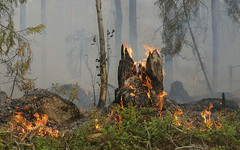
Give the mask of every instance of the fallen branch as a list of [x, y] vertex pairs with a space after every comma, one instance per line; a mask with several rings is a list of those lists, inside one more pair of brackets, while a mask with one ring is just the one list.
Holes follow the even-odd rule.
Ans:
[[21, 142], [25, 140], [24, 139], [28, 136], [33, 132], [39, 129], [42, 125], [40, 123], [39, 125], [35, 127], [31, 130], [26, 133], [21, 140]]
[[188, 149], [202, 149], [200, 150], [204, 149], [204, 148], [196, 146], [197, 145], [190, 145], [188, 146], [184, 146], [175, 148], [175, 150]]
[[35, 150], [34, 144], [33, 143], [27, 144], [29, 143], [25, 143], [14, 141], [16, 144], [18, 148], [20, 146], [18, 145], [22, 145], [26, 146], [34, 148], [32, 149]]

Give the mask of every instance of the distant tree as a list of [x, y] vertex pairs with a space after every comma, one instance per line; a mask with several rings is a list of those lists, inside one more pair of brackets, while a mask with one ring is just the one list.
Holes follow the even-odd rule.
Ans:
[[[200, 23], [199, 17], [199, 11], [201, 7], [207, 7], [203, 0], [173, 0], [169, 1], [163, 0], [158, 0], [154, 3], [159, 6], [160, 10], [160, 17], [163, 21], [163, 25], [162, 40], [165, 45], [162, 51], [165, 55], [169, 55], [173, 57], [174, 56], [179, 54], [182, 50], [184, 46], [190, 45], [193, 49], [193, 53], [196, 54], [200, 64], [203, 72], [210, 92], [212, 92], [212, 88], [208, 79], [202, 59], [198, 49], [197, 41], [195, 39], [192, 29], [191, 24], [195, 23], [196, 24]], [[237, 23], [240, 19], [240, 11], [239, 7], [240, 5], [240, 1], [236, 0], [225, 0], [228, 8], [228, 15]], [[191, 42], [187, 40], [187, 33], [189, 33], [192, 40]], [[217, 1], [219, 0], [212, 0]]]
[[18, 86], [18, 87], [22, 89], [26, 89], [32, 87], [33, 84], [29, 84], [30, 80], [25, 78], [24, 76], [29, 73], [30, 69], [30, 64], [32, 61], [32, 51], [30, 47], [30, 43], [27, 37], [29, 34], [40, 33], [45, 26], [41, 24], [41, 25], [34, 27], [32, 27], [17, 31], [15, 28], [13, 20], [14, 10], [14, 9], [18, 7], [19, 4], [23, 4], [27, 2], [27, 0], [10, 0], [12, 1], [6, 0], [8, 1], [0, 1], [0, 13], [1, 17], [0, 28], [0, 64], [4, 65], [7, 68], [7, 74], [5, 75], [11, 79], [15, 78], [14, 79], [14, 83], [15, 81]]
[[[47, 81], [46, 71], [47, 73], [47, 61], [46, 46], [46, 31], [45, 28], [42, 32], [41, 39], [41, 79], [42, 81], [41, 82], [43, 87], [45, 84], [46, 79]], [[41, 24], [46, 25], [46, 0], [41, 0]]]
[[105, 42], [104, 35], [103, 20], [102, 13], [101, 0], [96, 0], [96, 6], [97, 14], [98, 24], [99, 34], [100, 52], [100, 60], [99, 58], [100, 66], [100, 75], [99, 73], [101, 81], [100, 90], [100, 96], [99, 101], [97, 107], [99, 108], [103, 108], [105, 105], [107, 93], [107, 85], [108, 79], [106, 67], [106, 59]]
[[137, 1], [135, 0], [129, 0], [129, 35], [131, 48], [137, 53], [135, 53], [136, 55], [137, 60], [138, 58], [138, 54], [137, 50], [138, 52], [137, 45]]
[[[120, 59], [120, 53], [122, 38], [122, 13], [121, 0], [115, 0], [115, 53]], [[116, 59], [115, 67], [115, 71], [117, 71], [118, 59]]]
[[219, 46], [218, 41], [219, 43], [219, 18], [220, 12], [219, 3], [221, 3], [217, 0], [211, 0], [211, 12], [212, 28], [212, 36], [213, 60], [213, 71], [212, 76], [213, 82], [212, 80], [213, 91], [215, 92], [217, 89], [218, 73], [218, 60]]

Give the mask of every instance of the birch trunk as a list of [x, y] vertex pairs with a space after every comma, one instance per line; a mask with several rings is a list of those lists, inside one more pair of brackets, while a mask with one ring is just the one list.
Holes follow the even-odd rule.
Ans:
[[98, 105], [97, 107], [99, 108], [103, 108], [105, 105], [106, 98], [107, 92], [107, 79], [106, 64], [106, 55], [105, 46], [104, 33], [103, 22], [102, 13], [101, 4], [101, 0], [96, 0], [97, 20], [98, 19], [99, 36], [100, 50], [100, 76], [101, 76], [100, 95]]

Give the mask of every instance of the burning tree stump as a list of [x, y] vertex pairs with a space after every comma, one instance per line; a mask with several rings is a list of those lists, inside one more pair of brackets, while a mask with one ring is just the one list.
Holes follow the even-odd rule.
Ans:
[[129, 53], [127, 48], [124, 49], [124, 47], [122, 44], [121, 51], [121, 59], [119, 63], [118, 72], [118, 86], [120, 87], [124, 86], [124, 82], [129, 78], [135, 75], [136, 75], [136, 65], [135, 65], [133, 60]]
[[149, 52], [149, 55], [147, 59], [146, 67], [140, 63], [138, 67], [138, 71], [136, 70], [136, 66], [130, 54], [131, 50], [130, 48], [124, 48], [124, 46], [122, 46], [121, 53], [121, 59], [119, 63], [118, 72], [118, 80], [119, 86], [115, 91], [115, 103], [122, 104], [120, 105], [126, 106], [131, 102], [132, 104], [140, 106], [152, 106], [156, 105], [159, 100], [159, 96], [163, 91], [163, 80], [162, 59], [160, 53], [156, 50]]
[[157, 50], [154, 50], [151, 54], [150, 52], [148, 59], [147, 57], [146, 70], [146, 74], [150, 77], [152, 86], [152, 90], [158, 95], [163, 92], [163, 66], [162, 59], [160, 55]]

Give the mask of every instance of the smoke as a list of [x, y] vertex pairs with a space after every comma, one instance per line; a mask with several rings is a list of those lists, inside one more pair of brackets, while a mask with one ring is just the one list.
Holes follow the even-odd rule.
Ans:
[[[43, 78], [41, 74], [42, 49], [41, 35], [35, 35], [30, 37], [32, 40], [33, 60], [31, 74], [31, 78], [37, 78], [36, 85], [39, 88], [49, 88], [53, 82], [62, 84], [78, 82], [81, 88], [91, 91], [91, 79], [88, 68], [95, 72], [97, 66], [96, 59], [98, 59], [98, 51], [97, 44], [93, 40], [94, 36], [98, 34], [95, 0], [74, 0], [68, 1], [50, 0], [46, 0], [46, 41], [45, 50], [47, 58], [46, 63], [46, 76]], [[240, 88], [239, 79], [240, 68], [233, 68], [232, 87], [230, 87], [229, 67], [240, 65], [239, 36], [239, 26], [231, 22], [225, 13], [220, 20], [221, 36], [219, 55], [219, 67], [218, 92], [225, 91], [233, 92]], [[154, 5], [155, 0], [137, 0], [137, 50], [133, 49], [133, 56], [135, 61], [145, 59], [143, 44], [151, 45], [159, 48], [160, 51], [163, 46], [161, 42], [161, 21], [159, 17], [159, 8]], [[174, 57], [173, 62], [173, 81], [177, 80], [183, 82], [184, 88], [188, 91], [189, 95], [201, 95], [209, 93], [198, 62], [192, 51], [192, 47], [184, 47], [183, 52], [178, 56]], [[196, 36], [200, 51], [211, 82], [212, 80], [212, 53], [211, 16], [209, 11], [202, 10], [201, 14], [203, 21], [204, 30], [201, 34]], [[35, 26], [41, 23], [41, 1], [33, 0], [26, 5], [26, 27]], [[115, 16], [114, 0], [102, 0], [103, 16], [105, 34], [106, 32], [115, 28], [114, 22]], [[108, 42], [112, 51], [110, 59], [109, 83], [117, 88], [117, 70], [114, 63], [119, 63], [120, 46], [116, 51], [114, 38], [110, 38]], [[121, 0], [123, 21], [122, 28], [122, 43], [131, 44], [129, 38], [129, 0]], [[20, 27], [20, 12], [17, 8], [15, 16], [15, 26]], [[2, 85], [7, 87], [2, 89], [10, 89], [10, 85]], [[172, 83], [165, 83], [167, 88]], [[114, 95], [113, 89], [110, 94]], [[136, 58], [136, 51], [138, 54], [138, 58]], [[106, 33], [104, 38], [107, 39]], [[89, 65], [87, 69], [86, 63]]]

